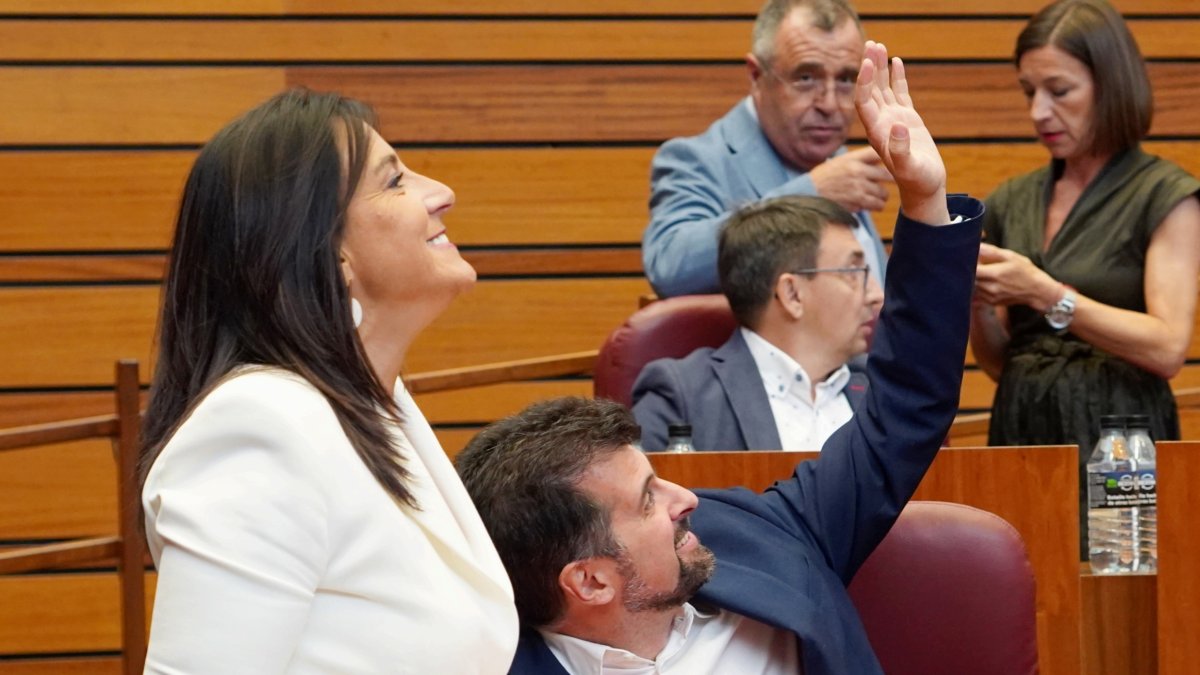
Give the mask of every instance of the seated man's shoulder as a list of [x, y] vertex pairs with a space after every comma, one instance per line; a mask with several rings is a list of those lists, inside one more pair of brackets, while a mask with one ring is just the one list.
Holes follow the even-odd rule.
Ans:
[[662, 358], [650, 362], [643, 367], [635, 383], [634, 394], [635, 403], [639, 394], [639, 388], [644, 388], [665, 381], [686, 381], [709, 378], [707, 365], [713, 361], [712, 355], [718, 349], [713, 347], [702, 347], [681, 358]]

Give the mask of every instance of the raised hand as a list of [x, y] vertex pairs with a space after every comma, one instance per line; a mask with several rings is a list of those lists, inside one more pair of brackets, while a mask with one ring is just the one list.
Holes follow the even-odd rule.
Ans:
[[886, 46], [868, 40], [856, 87], [855, 105], [870, 142], [898, 185], [903, 211], [911, 218], [929, 224], [942, 224], [950, 222], [945, 199], [946, 169], [932, 137], [912, 103], [902, 61], [898, 58], [892, 59], [889, 73]]

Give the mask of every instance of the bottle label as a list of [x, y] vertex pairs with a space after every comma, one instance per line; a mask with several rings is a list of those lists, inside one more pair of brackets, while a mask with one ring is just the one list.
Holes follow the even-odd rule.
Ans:
[[1123, 471], [1088, 473], [1088, 508], [1124, 508], [1138, 506], [1156, 506], [1156, 473], [1153, 468], [1134, 471]]

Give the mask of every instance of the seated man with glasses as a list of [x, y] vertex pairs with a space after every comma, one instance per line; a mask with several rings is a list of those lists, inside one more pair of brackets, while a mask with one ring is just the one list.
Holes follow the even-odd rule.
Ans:
[[670, 140], [656, 153], [651, 170], [650, 222], [643, 236], [643, 269], [659, 297], [717, 292], [716, 245], [719, 227], [737, 207], [752, 201], [786, 195], [814, 195], [829, 198], [855, 214], [863, 226], [856, 231], [875, 279], [881, 283], [887, 255], [867, 211], [882, 210], [888, 195], [884, 185], [892, 178], [871, 147], [847, 151], [844, 145], [853, 116], [854, 83], [863, 54], [863, 31], [856, 12], [845, 0], [768, 0], [753, 25], [752, 52], [746, 56], [751, 85], [751, 93], [701, 135]]
[[853, 215], [834, 202], [820, 197], [786, 196], [751, 204], [734, 213], [719, 233], [718, 262], [720, 285], [740, 326], [721, 348], [702, 348], [682, 359], [661, 359], [647, 365], [634, 385], [633, 412], [642, 429], [642, 448], [648, 452], [665, 449], [669, 424], [686, 423], [693, 427], [693, 444], [697, 450], [818, 450], [832, 433], [849, 420], [867, 388], [866, 376], [850, 358], [865, 352], [884, 297], [854, 231], [859, 225]]

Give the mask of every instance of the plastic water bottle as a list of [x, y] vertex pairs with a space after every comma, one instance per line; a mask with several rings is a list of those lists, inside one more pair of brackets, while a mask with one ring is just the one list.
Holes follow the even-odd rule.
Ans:
[[1150, 435], [1150, 423], [1148, 415], [1131, 415], [1126, 417], [1126, 431], [1128, 448], [1136, 467], [1138, 491], [1138, 572], [1155, 573], [1157, 565], [1156, 473], [1156, 449]]
[[1138, 567], [1138, 534], [1137, 489], [1135, 468], [1124, 431], [1124, 417], [1117, 415], [1103, 415], [1100, 436], [1087, 465], [1088, 529], [1089, 561], [1092, 571], [1097, 574], [1115, 574], [1135, 572]]
[[664, 451], [673, 453], [696, 452], [692, 444], [692, 428], [690, 424], [670, 424], [668, 427], [668, 440], [667, 445]]

